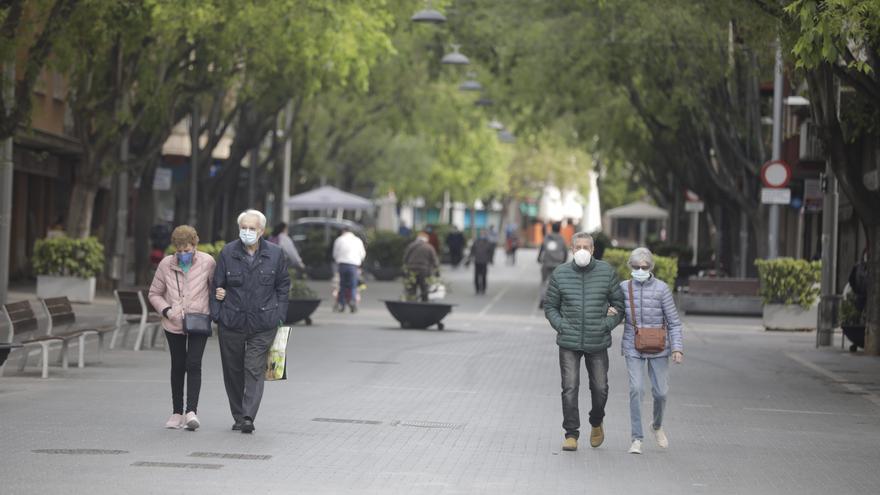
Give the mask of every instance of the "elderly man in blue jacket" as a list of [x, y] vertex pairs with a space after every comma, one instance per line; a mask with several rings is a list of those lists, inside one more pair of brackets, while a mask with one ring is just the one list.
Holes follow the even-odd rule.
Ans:
[[238, 216], [240, 238], [226, 245], [220, 253], [213, 280], [214, 296], [211, 300], [211, 316], [219, 325], [218, 335], [225, 386], [234, 423], [232, 429], [247, 433], [254, 432], [254, 421], [262, 399], [268, 351], [274, 340], [278, 326], [282, 323], [287, 311], [290, 282], [286, 258], [280, 247], [261, 238], [266, 226], [266, 217], [257, 210], [247, 210]]
[[566, 432], [562, 450], [571, 451], [577, 450], [580, 425], [578, 398], [580, 379], [580, 363], [583, 358], [588, 374], [592, 403], [589, 419], [591, 427], [590, 444], [594, 449], [604, 442], [603, 422], [608, 395], [608, 375], [609, 359], [607, 350], [611, 344], [611, 331], [623, 320], [624, 298], [615, 269], [606, 262], [592, 258], [594, 247], [592, 236], [581, 231], [572, 237], [572, 261], [558, 266], [550, 276], [544, 307], [545, 316], [556, 331], [562, 381], [563, 428]]

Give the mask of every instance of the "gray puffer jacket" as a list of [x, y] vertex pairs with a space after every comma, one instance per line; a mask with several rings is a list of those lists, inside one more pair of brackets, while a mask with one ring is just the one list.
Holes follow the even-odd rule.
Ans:
[[[621, 342], [621, 351], [623, 355], [632, 357], [651, 358], [669, 356], [672, 351], [683, 351], [682, 332], [682, 324], [678, 315], [671, 291], [666, 283], [657, 279], [652, 275], [650, 279], [644, 282], [629, 280], [621, 282], [620, 286], [625, 299], [625, 323], [623, 336]], [[663, 352], [656, 354], [641, 354], [635, 348], [635, 330], [633, 326], [631, 303], [629, 295], [630, 284], [632, 284], [635, 306], [635, 316], [639, 327], [661, 327], [665, 322], [667, 329], [667, 345]]]

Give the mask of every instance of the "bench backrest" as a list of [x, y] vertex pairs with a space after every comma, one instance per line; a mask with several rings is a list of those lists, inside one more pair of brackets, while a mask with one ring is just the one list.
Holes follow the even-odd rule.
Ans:
[[121, 313], [125, 315], [141, 315], [143, 312], [143, 308], [141, 304], [141, 299], [139, 295], [139, 291], [127, 291], [117, 290], [115, 292]]
[[38, 323], [33, 309], [28, 301], [20, 301], [22, 302], [10, 303], [4, 305], [5, 312], [10, 324], [8, 341], [12, 343], [13, 335], [31, 332], [38, 330]]
[[745, 296], [758, 296], [760, 288], [760, 283], [758, 279], [754, 278], [712, 278], [690, 277], [688, 283], [688, 293], [702, 295], [722, 295]]
[[42, 300], [49, 319], [49, 325], [47, 333], [51, 335], [53, 330], [59, 326], [69, 326], [75, 323], [75, 315], [69, 300], [66, 296], [53, 298], [46, 298]]

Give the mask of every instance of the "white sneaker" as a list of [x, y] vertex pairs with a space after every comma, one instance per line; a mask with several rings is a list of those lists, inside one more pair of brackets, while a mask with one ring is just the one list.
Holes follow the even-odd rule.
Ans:
[[165, 425], [165, 428], [172, 429], [179, 429], [183, 427], [185, 422], [184, 421], [184, 416], [180, 414], [172, 414], [169, 418]]
[[194, 431], [201, 425], [194, 411], [186, 412], [185, 421], [185, 426], [187, 430]]
[[668, 439], [664, 431], [660, 428], [653, 430], [655, 439], [657, 444], [661, 448], [667, 448], [669, 443], [668, 444]]
[[637, 439], [635, 439], [634, 441], [633, 439], [631, 446], [628, 451], [628, 453], [633, 454], [641, 454], [642, 452], [641, 448], [642, 444], [641, 440]]

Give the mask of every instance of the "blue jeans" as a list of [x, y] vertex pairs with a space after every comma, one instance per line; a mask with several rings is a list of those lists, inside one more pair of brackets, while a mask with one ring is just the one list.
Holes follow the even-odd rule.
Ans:
[[595, 353], [589, 353], [571, 350], [559, 347], [559, 355], [562, 384], [563, 427], [566, 437], [579, 438], [580, 418], [578, 404], [578, 396], [580, 380], [580, 362], [582, 356], [588, 374], [592, 405], [589, 415], [589, 424], [595, 427], [601, 425], [603, 421], [608, 395], [608, 383], [607, 376], [609, 365], [609, 360], [607, 350]]
[[337, 299], [338, 304], [342, 305], [351, 304], [356, 304], [356, 298], [358, 282], [358, 266], [351, 264], [341, 263], [338, 265], [339, 279], [339, 287]]
[[644, 389], [643, 383], [644, 371], [646, 364], [651, 382], [653, 400], [653, 417], [652, 428], [657, 429], [661, 428], [668, 392], [668, 375], [669, 357], [649, 358], [640, 358], [625, 356], [629, 379], [629, 388], [632, 440], [643, 440], [643, 433], [641, 415], [641, 401]]

